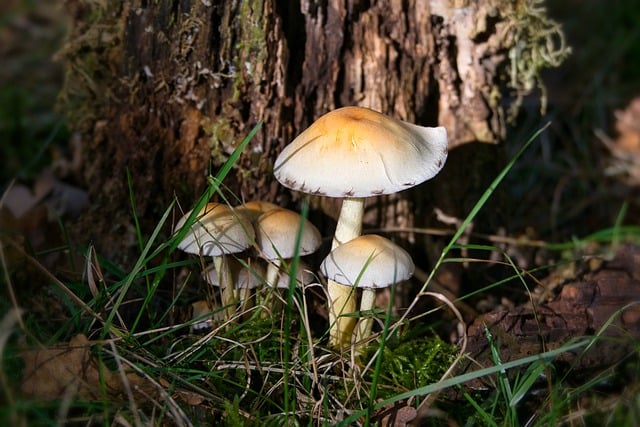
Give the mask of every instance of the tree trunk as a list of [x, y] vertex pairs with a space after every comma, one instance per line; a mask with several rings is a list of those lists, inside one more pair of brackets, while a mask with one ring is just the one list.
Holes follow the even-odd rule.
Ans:
[[[532, 89], [539, 69], [550, 63], [537, 63], [522, 71], [510, 52], [528, 53], [524, 40], [540, 48], [542, 42], [529, 34], [529, 22], [544, 20], [544, 12], [532, 9], [533, 0], [485, 0], [476, 2], [445, 0], [298, 1], [260, 0], [137, 0], [98, 2], [68, 1], [74, 25], [61, 55], [67, 66], [67, 82], [61, 100], [75, 130], [81, 135], [84, 149], [83, 178], [89, 188], [93, 207], [85, 216], [83, 231], [110, 252], [119, 251], [134, 243], [127, 171], [131, 174], [131, 193], [144, 229], [150, 231], [169, 202], [176, 196], [186, 210], [205, 187], [207, 173], [215, 173], [258, 120], [265, 122], [224, 182], [226, 196], [245, 200], [264, 199], [291, 206], [300, 196], [283, 189], [272, 177], [272, 164], [280, 149], [322, 114], [339, 106], [360, 105], [421, 125], [444, 125], [448, 130], [451, 148], [474, 141], [496, 143], [505, 136], [505, 102]], [[424, 199], [424, 192], [413, 191], [378, 200], [370, 209], [368, 223], [378, 226], [413, 226], [410, 197]], [[321, 204], [330, 217], [336, 212]], [[446, 194], [453, 199], [466, 195]]]

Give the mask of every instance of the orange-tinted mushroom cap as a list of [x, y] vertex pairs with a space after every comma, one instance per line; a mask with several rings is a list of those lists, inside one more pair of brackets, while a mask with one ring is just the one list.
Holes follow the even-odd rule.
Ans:
[[447, 157], [447, 136], [444, 127], [424, 127], [405, 122], [363, 107], [344, 107], [325, 114], [321, 117], [283, 149], [274, 165], [274, 175], [281, 184], [291, 189], [308, 193], [333, 197], [364, 197], [394, 193], [414, 186], [435, 176], [443, 166]]

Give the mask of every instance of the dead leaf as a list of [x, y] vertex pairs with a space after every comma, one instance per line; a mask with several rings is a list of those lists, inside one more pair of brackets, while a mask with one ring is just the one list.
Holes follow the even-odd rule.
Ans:
[[623, 150], [640, 154], [640, 97], [637, 97], [630, 102], [626, 109], [616, 111], [615, 114], [616, 122], [615, 126], [619, 136], [615, 141], [616, 148]]
[[[149, 401], [149, 399], [164, 399], [166, 394], [163, 389], [172, 388], [169, 383], [161, 378], [157, 383], [142, 376], [132, 370], [127, 369], [125, 360], [121, 360], [125, 370], [124, 375], [120, 372], [111, 370], [92, 354], [91, 347], [97, 344], [89, 341], [85, 335], [79, 334], [68, 343], [34, 350], [22, 350], [21, 355], [25, 365], [23, 381], [20, 390], [24, 396], [39, 400], [51, 400], [72, 397], [90, 400], [97, 400], [107, 398], [112, 401], [125, 401], [129, 396], [138, 401]], [[189, 404], [196, 405], [204, 401], [203, 397], [188, 391], [173, 389], [174, 395]]]
[[602, 132], [597, 131], [597, 135], [610, 151], [613, 156], [604, 172], [608, 175], [625, 177], [628, 183], [635, 186], [640, 184], [640, 97], [635, 97], [624, 110], [619, 110], [615, 112], [616, 123], [615, 128], [618, 134], [616, 139], [610, 138]]
[[[85, 190], [60, 181], [50, 170], [45, 169], [41, 172], [31, 188], [19, 183], [11, 184], [0, 198], [0, 230], [5, 234], [37, 251], [47, 253], [38, 259], [47, 267], [68, 271], [74, 271], [73, 266], [66, 265], [70, 254], [57, 251], [44, 251], [52, 247], [64, 247], [64, 238], [58, 224], [58, 218], [74, 219], [78, 217], [88, 204], [88, 196]], [[7, 254], [12, 265], [23, 260], [20, 256], [14, 253]]]
[[21, 353], [25, 366], [24, 376], [21, 390], [26, 396], [41, 400], [51, 400], [60, 398], [71, 390], [75, 389], [78, 397], [91, 400], [98, 399], [108, 393], [103, 384], [114, 384], [113, 374], [95, 359], [91, 353], [89, 341], [86, 336], [80, 334], [73, 338], [68, 344], [35, 350], [23, 350]]
[[76, 218], [88, 206], [88, 196], [86, 190], [64, 182], [57, 178], [51, 169], [44, 169], [39, 175], [34, 185], [34, 196], [42, 200], [49, 210], [51, 218], [59, 217]]
[[[112, 372], [91, 353], [91, 346], [95, 344], [90, 342], [84, 334], [78, 334], [68, 344], [58, 345], [35, 350], [22, 350], [21, 354], [25, 367], [21, 391], [25, 396], [41, 400], [54, 400], [73, 392], [77, 397], [89, 400], [94, 400], [106, 397], [113, 399], [119, 399], [124, 398], [125, 388], [123, 384], [123, 378], [119, 372]], [[137, 397], [143, 396], [146, 400], [153, 395], [158, 395], [154, 391], [155, 387], [134, 372], [125, 372], [125, 379], [129, 387]]]
[[408, 406], [400, 406], [396, 407], [392, 406], [385, 409], [381, 414], [384, 414], [381, 420], [380, 424], [384, 426], [395, 427], [404, 427], [408, 426], [411, 422], [415, 420], [417, 415], [417, 411], [414, 407]]
[[176, 390], [173, 396], [176, 400], [182, 401], [188, 405], [193, 406], [197, 406], [201, 405], [206, 401], [205, 397], [200, 394], [193, 392], [185, 390]]

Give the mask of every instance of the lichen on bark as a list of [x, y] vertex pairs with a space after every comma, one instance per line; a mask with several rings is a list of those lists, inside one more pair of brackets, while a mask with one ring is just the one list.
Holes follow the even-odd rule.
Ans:
[[[452, 146], [475, 141], [495, 143], [504, 139], [507, 123], [515, 118], [524, 97], [537, 88], [541, 91], [543, 108], [545, 104], [544, 87], [540, 79], [540, 72], [546, 68], [558, 66], [569, 53], [559, 24], [548, 18], [540, 0], [489, 0], [481, 2], [435, 0], [430, 2], [437, 30], [449, 36], [439, 38], [437, 70], [439, 74], [440, 117], [439, 122], [455, 135]], [[455, 116], [449, 114], [451, 110], [456, 111]]]

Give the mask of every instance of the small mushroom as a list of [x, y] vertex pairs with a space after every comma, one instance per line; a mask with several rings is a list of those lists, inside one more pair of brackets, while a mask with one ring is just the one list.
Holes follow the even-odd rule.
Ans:
[[[283, 149], [274, 164], [274, 175], [281, 184], [291, 189], [312, 194], [344, 198], [333, 241], [332, 249], [361, 235], [364, 207], [364, 198], [398, 192], [424, 182], [437, 174], [446, 162], [448, 144], [446, 130], [442, 127], [423, 127], [405, 122], [363, 107], [344, 107], [325, 114], [321, 117]], [[354, 312], [356, 303], [349, 290], [328, 280], [330, 332], [330, 345], [339, 348], [348, 343], [355, 323], [352, 318], [340, 317], [343, 313]]]
[[[231, 270], [233, 282], [233, 286], [235, 291], [235, 298], [240, 304], [241, 311], [245, 311], [253, 306], [253, 291], [264, 282], [265, 271], [261, 263], [257, 262], [253, 262], [249, 265], [244, 265], [236, 261], [231, 264]], [[206, 282], [215, 287], [219, 287], [219, 275], [215, 268], [215, 265], [209, 264], [203, 273], [203, 277]]]
[[250, 201], [236, 207], [236, 211], [240, 214], [243, 215], [249, 219], [254, 226], [259, 216], [266, 212], [276, 209], [280, 208], [279, 206], [273, 203], [265, 201]]
[[253, 307], [253, 291], [263, 283], [265, 272], [261, 264], [257, 262], [253, 262], [252, 264], [245, 267], [242, 267], [238, 273], [235, 286], [237, 293], [238, 300], [240, 301], [242, 311], [246, 311], [252, 307]]
[[[299, 287], [303, 287], [311, 283], [316, 279], [314, 275], [307, 264], [303, 261], [299, 261], [296, 271], [296, 285]], [[291, 279], [290, 275], [286, 272], [281, 271], [276, 284], [276, 288], [283, 289], [289, 288]]]
[[[266, 282], [272, 287], [277, 281], [278, 271], [282, 260], [289, 259], [296, 255], [303, 256], [316, 252], [321, 243], [321, 235], [317, 228], [309, 221], [297, 213], [288, 209], [278, 208], [266, 212], [259, 217], [256, 223], [256, 241], [260, 252], [260, 256], [269, 262], [267, 271]], [[298, 231], [302, 222], [302, 228], [298, 247]]]
[[[267, 269], [266, 282], [272, 288], [276, 286], [282, 260], [290, 259], [297, 255], [301, 257], [315, 252], [321, 243], [321, 235], [317, 228], [310, 222], [297, 213], [287, 209], [280, 208], [267, 211], [259, 217], [256, 223], [256, 241], [260, 252], [260, 256], [269, 262]], [[272, 298], [268, 295], [263, 304], [270, 306]], [[298, 231], [302, 225], [300, 237], [298, 243]]]
[[[216, 203], [208, 203], [202, 208], [190, 230], [179, 244], [178, 248], [188, 253], [212, 257], [215, 268], [219, 275], [222, 304], [227, 307], [226, 312], [228, 318], [232, 317], [234, 310], [233, 304], [235, 300], [230, 269], [225, 255], [241, 252], [247, 249], [254, 242], [255, 234], [253, 227], [248, 219], [236, 213], [227, 205]], [[190, 210], [178, 221], [175, 228], [179, 230], [184, 226], [191, 213]]]
[[[295, 276], [295, 286], [302, 289], [313, 282], [316, 278], [309, 268], [309, 267], [304, 261], [300, 260], [298, 263]], [[276, 283], [275, 288], [279, 290], [288, 290], [290, 287], [291, 276], [289, 271], [283, 271], [286, 269], [281, 267]], [[278, 313], [281, 309], [281, 302], [284, 298], [279, 299], [275, 299], [268, 304], [270, 306], [273, 313]]]
[[[403, 249], [388, 239], [377, 235], [362, 235], [336, 248], [325, 258], [320, 267], [323, 274], [329, 279], [346, 287], [357, 287], [362, 288], [362, 295], [360, 311], [372, 311], [375, 305], [376, 289], [387, 287], [410, 278], [413, 274], [414, 264], [409, 254]], [[361, 319], [356, 336], [356, 343], [370, 336], [373, 322], [372, 318]]]
[[196, 301], [191, 304], [192, 310], [192, 321], [194, 322], [191, 327], [193, 332], [200, 331], [212, 328], [214, 320], [218, 320], [216, 314], [213, 309], [209, 301], [203, 300], [199, 300], [201, 301]]

